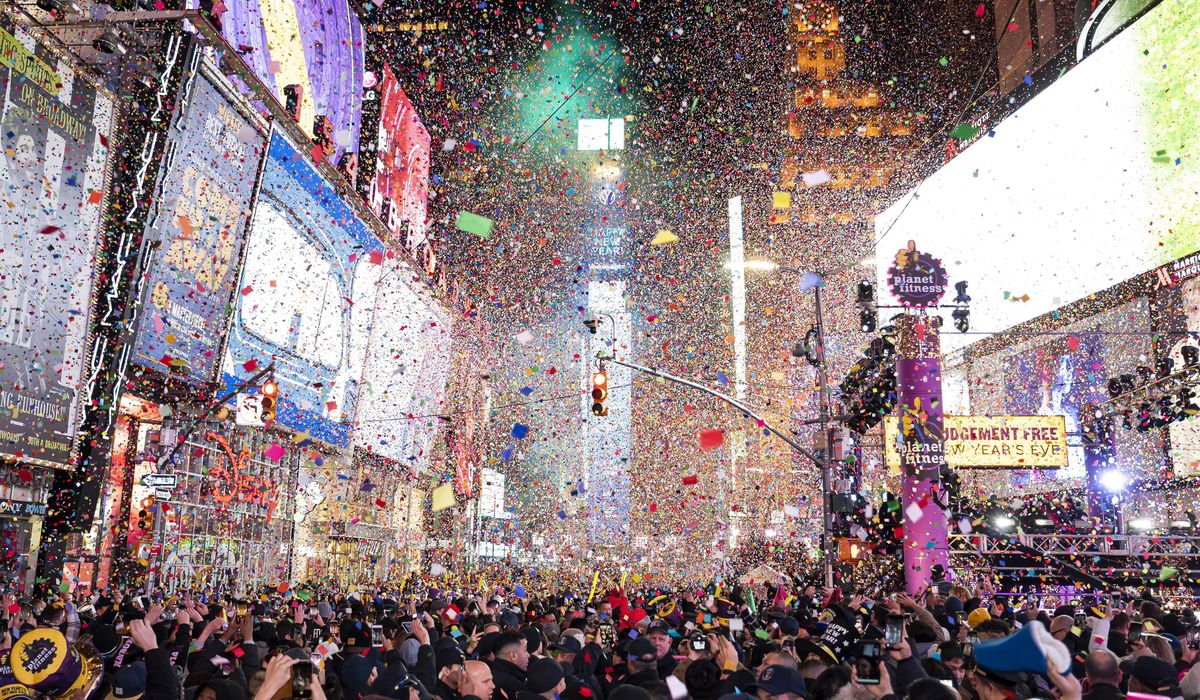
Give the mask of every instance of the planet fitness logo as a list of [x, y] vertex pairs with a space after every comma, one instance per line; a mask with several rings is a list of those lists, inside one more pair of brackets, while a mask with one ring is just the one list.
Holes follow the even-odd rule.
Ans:
[[32, 674], [40, 674], [49, 670], [58, 656], [57, 645], [51, 639], [37, 638], [27, 645], [22, 651], [20, 662], [23, 669]]
[[888, 269], [888, 285], [893, 295], [899, 300], [900, 304], [908, 308], [925, 308], [936, 306], [945, 293], [948, 282], [948, 275], [941, 261], [929, 254], [917, 250], [914, 241], [909, 241], [907, 248], [902, 249], [896, 254], [894, 264]]

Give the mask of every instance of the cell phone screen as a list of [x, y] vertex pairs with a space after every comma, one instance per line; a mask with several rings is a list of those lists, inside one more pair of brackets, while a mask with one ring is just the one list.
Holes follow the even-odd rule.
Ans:
[[878, 643], [873, 641], [862, 641], [861, 646], [861, 651], [856, 661], [856, 667], [858, 682], [863, 685], [878, 685], [880, 681], [879, 668], [880, 648]]
[[411, 633], [412, 629], [413, 621], [405, 621], [401, 623], [403, 628], [406, 633]]
[[313, 665], [311, 660], [300, 660], [291, 667], [291, 698], [312, 698], [311, 686]]
[[889, 616], [886, 623], [885, 634], [885, 641], [890, 645], [897, 645], [903, 641], [903, 618], [897, 617]]

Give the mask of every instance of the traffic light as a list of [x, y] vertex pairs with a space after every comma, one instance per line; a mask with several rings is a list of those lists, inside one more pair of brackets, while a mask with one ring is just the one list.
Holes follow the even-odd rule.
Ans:
[[608, 382], [605, 370], [601, 367], [592, 377], [592, 396], [593, 400], [592, 413], [597, 416], [605, 416], [609, 413], [606, 404], [608, 394]]
[[876, 328], [877, 308], [874, 284], [869, 281], [858, 282], [856, 304], [859, 308], [861, 330], [865, 333], [874, 332]]
[[136, 523], [137, 529], [143, 532], [149, 532], [153, 530], [154, 524], [154, 515], [153, 511], [155, 504], [155, 500], [153, 496], [147, 496], [140, 501], [140, 506]]
[[956, 296], [954, 300], [955, 308], [952, 312], [952, 317], [956, 330], [961, 333], [966, 333], [969, 329], [969, 304], [971, 298], [967, 293], [967, 284], [966, 280], [955, 283]]
[[267, 423], [275, 420], [279, 389], [277, 383], [273, 380], [269, 380], [263, 384], [260, 391], [261, 395], [261, 404], [262, 408], [261, 415], [263, 421]]

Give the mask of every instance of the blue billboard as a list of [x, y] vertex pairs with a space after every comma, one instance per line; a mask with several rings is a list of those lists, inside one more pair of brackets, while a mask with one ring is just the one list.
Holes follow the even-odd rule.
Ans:
[[135, 363], [176, 376], [196, 386], [215, 381], [230, 301], [236, 282], [258, 174], [265, 152], [266, 136], [222, 94], [215, 81], [220, 80], [206, 63], [198, 63], [184, 88], [185, 99], [171, 130], [171, 144], [162, 166], [159, 191], [146, 236], [161, 243], [151, 263], [145, 287], [144, 309], [134, 346]]
[[336, 447], [347, 447], [357, 402], [378, 283], [383, 271], [384, 246], [305, 157], [283, 134], [273, 132], [257, 204], [250, 229], [231, 331], [222, 369], [227, 392], [273, 361], [280, 390], [277, 423]]

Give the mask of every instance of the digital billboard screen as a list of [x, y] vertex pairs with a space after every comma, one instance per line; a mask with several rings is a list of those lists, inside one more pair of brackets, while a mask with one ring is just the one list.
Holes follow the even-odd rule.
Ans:
[[448, 315], [421, 287], [407, 263], [395, 259], [387, 261], [391, 271], [381, 277], [366, 364], [354, 440], [356, 444], [370, 451], [409, 466], [414, 473], [428, 466], [433, 442], [439, 428], [450, 362], [451, 328]]
[[0, 328], [0, 455], [59, 466], [68, 463], [78, 422], [78, 398], [83, 376], [93, 284], [92, 276], [108, 174], [109, 143], [114, 115], [113, 100], [27, 33], [6, 19], [0, 19]]
[[[1200, 55], [1200, 0], [1167, 0], [1095, 52], [920, 185], [876, 218], [876, 267], [882, 289], [891, 255], [910, 241], [944, 261], [951, 281], [966, 280], [970, 284], [972, 332], [997, 332], [1039, 316], [1200, 248], [1200, 91], [1186, 88], [1200, 83], [1200, 62], [1185, 58]], [[952, 350], [982, 337], [948, 332], [942, 335], [943, 350]]]
[[344, 153], [356, 153], [359, 145], [363, 83], [365, 68], [363, 30], [355, 13], [346, 0], [226, 0], [220, 4], [220, 23], [223, 36], [281, 103], [287, 104], [287, 87], [294, 86], [300, 96], [299, 124], [309, 135], [313, 135], [316, 118], [322, 116], [330, 119], [334, 149], [325, 157], [337, 164]]
[[382, 244], [292, 143], [278, 131], [272, 134], [238, 289], [235, 313], [223, 364], [223, 377], [227, 392], [274, 360], [280, 393], [276, 419], [280, 424], [336, 447], [347, 447], [358, 399], [377, 288], [387, 256]]
[[396, 235], [398, 239], [407, 241], [407, 248], [414, 249], [425, 240], [431, 140], [415, 109], [389, 67], [385, 63], [380, 88], [382, 93], [377, 144], [377, 164], [370, 192], [371, 207]]
[[259, 171], [266, 149], [266, 136], [258, 131], [253, 121], [232, 104], [215, 82], [221, 80], [207, 63], [200, 63], [185, 83], [182, 103], [170, 132], [171, 143], [159, 176], [159, 189], [146, 235], [161, 244], [148, 272], [143, 312], [134, 347], [134, 359], [138, 364], [178, 376], [196, 386], [215, 381], [230, 302], [235, 286]]

